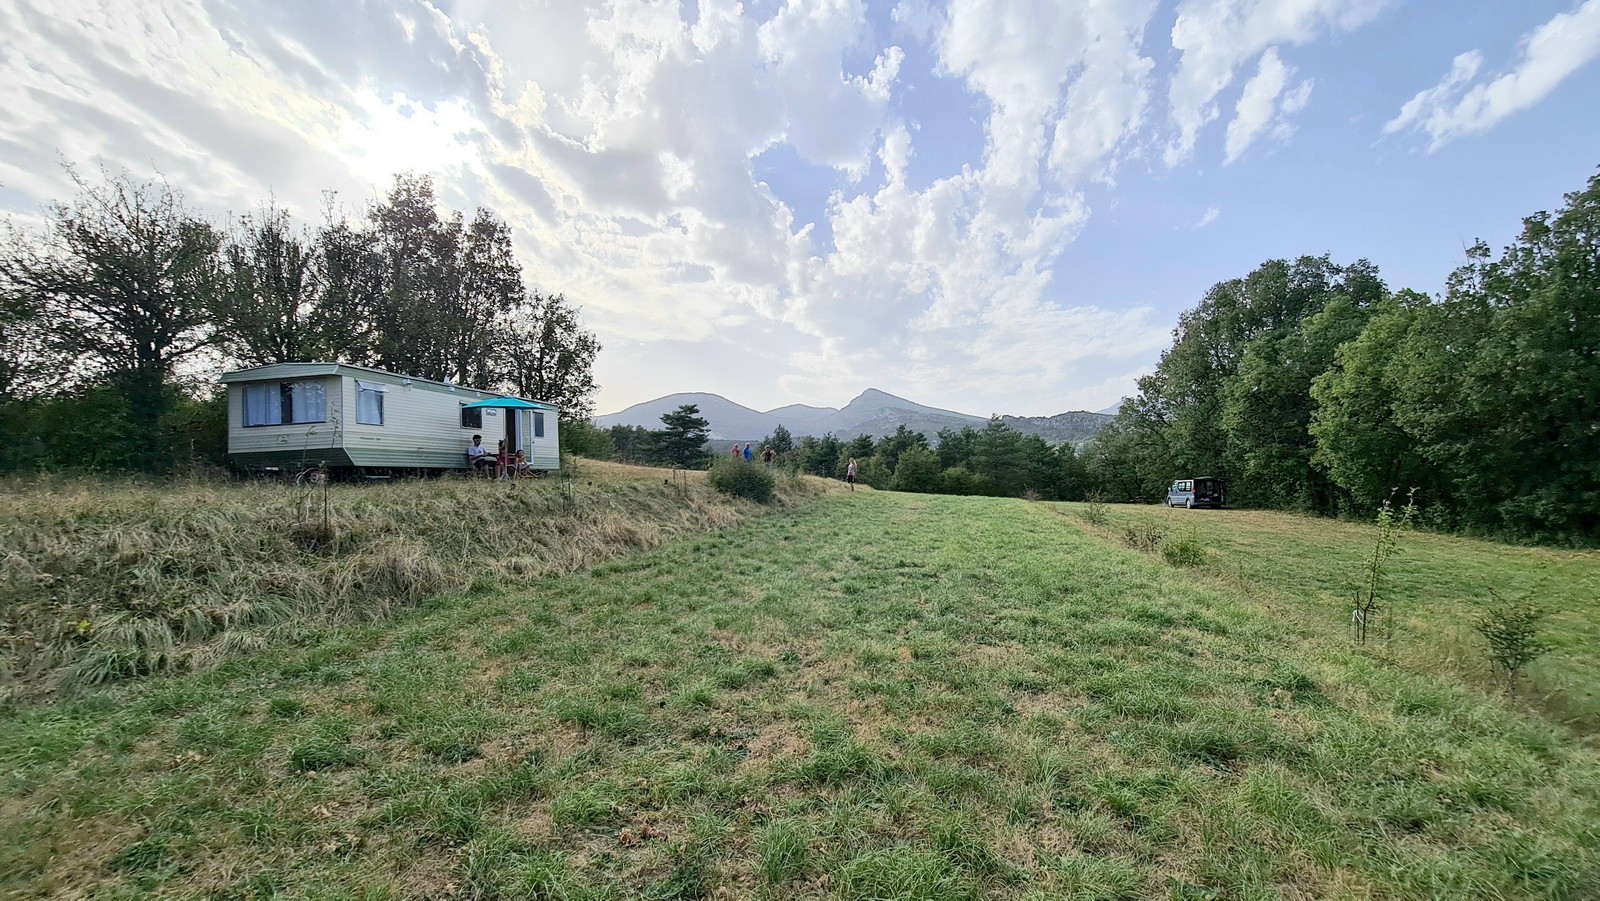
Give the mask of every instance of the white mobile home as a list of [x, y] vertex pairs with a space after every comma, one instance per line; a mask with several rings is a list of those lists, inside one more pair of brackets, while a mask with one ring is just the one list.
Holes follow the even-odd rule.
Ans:
[[474, 433], [483, 435], [483, 444], [492, 454], [500, 440], [505, 440], [509, 454], [522, 449], [532, 470], [558, 470], [560, 463], [557, 406], [530, 400], [526, 409], [463, 408], [467, 405], [500, 397], [496, 393], [342, 363], [299, 362], [270, 365], [226, 373], [221, 377], [228, 390], [229, 456], [236, 469], [301, 469], [319, 465], [366, 470], [465, 469], [468, 465], [466, 450]]

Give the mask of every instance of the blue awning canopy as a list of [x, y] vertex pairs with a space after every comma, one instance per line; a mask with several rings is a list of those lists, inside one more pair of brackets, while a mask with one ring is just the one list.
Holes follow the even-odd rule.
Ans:
[[542, 410], [554, 409], [548, 406], [510, 397], [498, 397], [463, 405], [462, 409], [479, 409], [492, 408]]

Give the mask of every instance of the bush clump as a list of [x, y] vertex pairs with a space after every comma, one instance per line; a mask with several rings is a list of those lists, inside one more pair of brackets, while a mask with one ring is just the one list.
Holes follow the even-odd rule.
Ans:
[[1541, 607], [1524, 601], [1505, 601], [1491, 593], [1492, 600], [1475, 624], [1476, 629], [1488, 642], [1490, 656], [1494, 663], [1506, 672], [1509, 679], [1514, 681], [1519, 672], [1531, 662], [1551, 649], [1540, 633], [1541, 622], [1549, 613]]
[[1146, 521], [1137, 521], [1123, 525], [1121, 538], [1131, 548], [1151, 553], [1159, 552], [1166, 537], [1166, 531], [1154, 523]]
[[1161, 552], [1164, 559], [1171, 565], [1182, 567], [1197, 567], [1206, 564], [1207, 555], [1205, 547], [1195, 538], [1188, 536], [1182, 536], [1161, 544]]
[[708, 479], [713, 488], [725, 494], [765, 504], [770, 501], [774, 492], [775, 480], [771, 472], [753, 463], [728, 460], [715, 463], [708, 474]]

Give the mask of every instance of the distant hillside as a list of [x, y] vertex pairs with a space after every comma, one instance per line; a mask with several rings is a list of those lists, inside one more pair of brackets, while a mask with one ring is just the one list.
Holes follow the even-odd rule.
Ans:
[[1101, 428], [1116, 417], [1107, 414], [1076, 411], [1062, 413], [1047, 417], [1024, 417], [1002, 416], [1001, 421], [1024, 434], [1038, 435], [1054, 446], [1068, 442], [1077, 447], [1096, 435]]
[[765, 415], [782, 424], [793, 433], [797, 428], [808, 429], [820, 422], [839, 413], [838, 409], [830, 407], [817, 407], [801, 404], [794, 404], [767, 411]]
[[959, 428], [965, 425], [980, 427], [986, 422], [984, 418], [926, 406], [874, 389], [868, 389], [835, 414], [817, 423], [810, 434], [831, 433], [840, 437], [853, 437], [859, 434], [868, 434], [877, 437], [893, 433], [898, 425], [905, 424], [909, 429], [922, 432], [930, 438], [941, 428]]
[[[760, 441], [782, 424], [794, 437], [832, 435], [846, 439], [865, 434], [877, 438], [894, 433], [900, 425], [933, 439], [941, 429], [982, 428], [988, 420], [984, 417], [931, 407], [875, 389], [867, 389], [841, 409], [796, 404], [760, 412], [711, 393], [679, 393], [640, 403], [621, 411], [596, 417], [596, 422], [604, 428], [620, 425], [661, 428], [660, 417], [684, 404], [695, 404], [709, 424], [714, 441]], [[1079, 411], [1044, 417], [1001, 416], [1002, 421], [1021, 432], [1040, 436], [1052, 444], [1067, 442], [1082, 444], [1114, 417], [1105, 414]]]
[[661, 416], [685, 404], [697, 405], [701, 414], [709, 423], [713, 439], [736, 440], [756, 440], [770, 434], [775, 423], [765, 414], [711, 393], [681, 393], [666, 396], [634, 405], [620, 412], [596, 417], [596, 423], [604, 429], [619, 425], [639, 426], [650, 429], [658, 429], [662, 427]]

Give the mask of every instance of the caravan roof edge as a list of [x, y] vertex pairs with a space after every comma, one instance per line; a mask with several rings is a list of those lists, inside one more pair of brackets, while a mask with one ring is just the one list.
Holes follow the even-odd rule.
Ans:
[[[516, 396], [465, 385], [454, 385], [430, 379], [349, 363], [306, 361], [270, 364], [222, 373], [221, 382], [225, 384], [280, 378], [302, 378], [340, 374], [347, 369], [353, 376], [363, 373], [374, 374], [427, 387], [474, 395], [479, 399]], [[515, 399], [538, 404], [552, 411], [559, 411], [560, 407], [545, 401], [519, 397]]]

